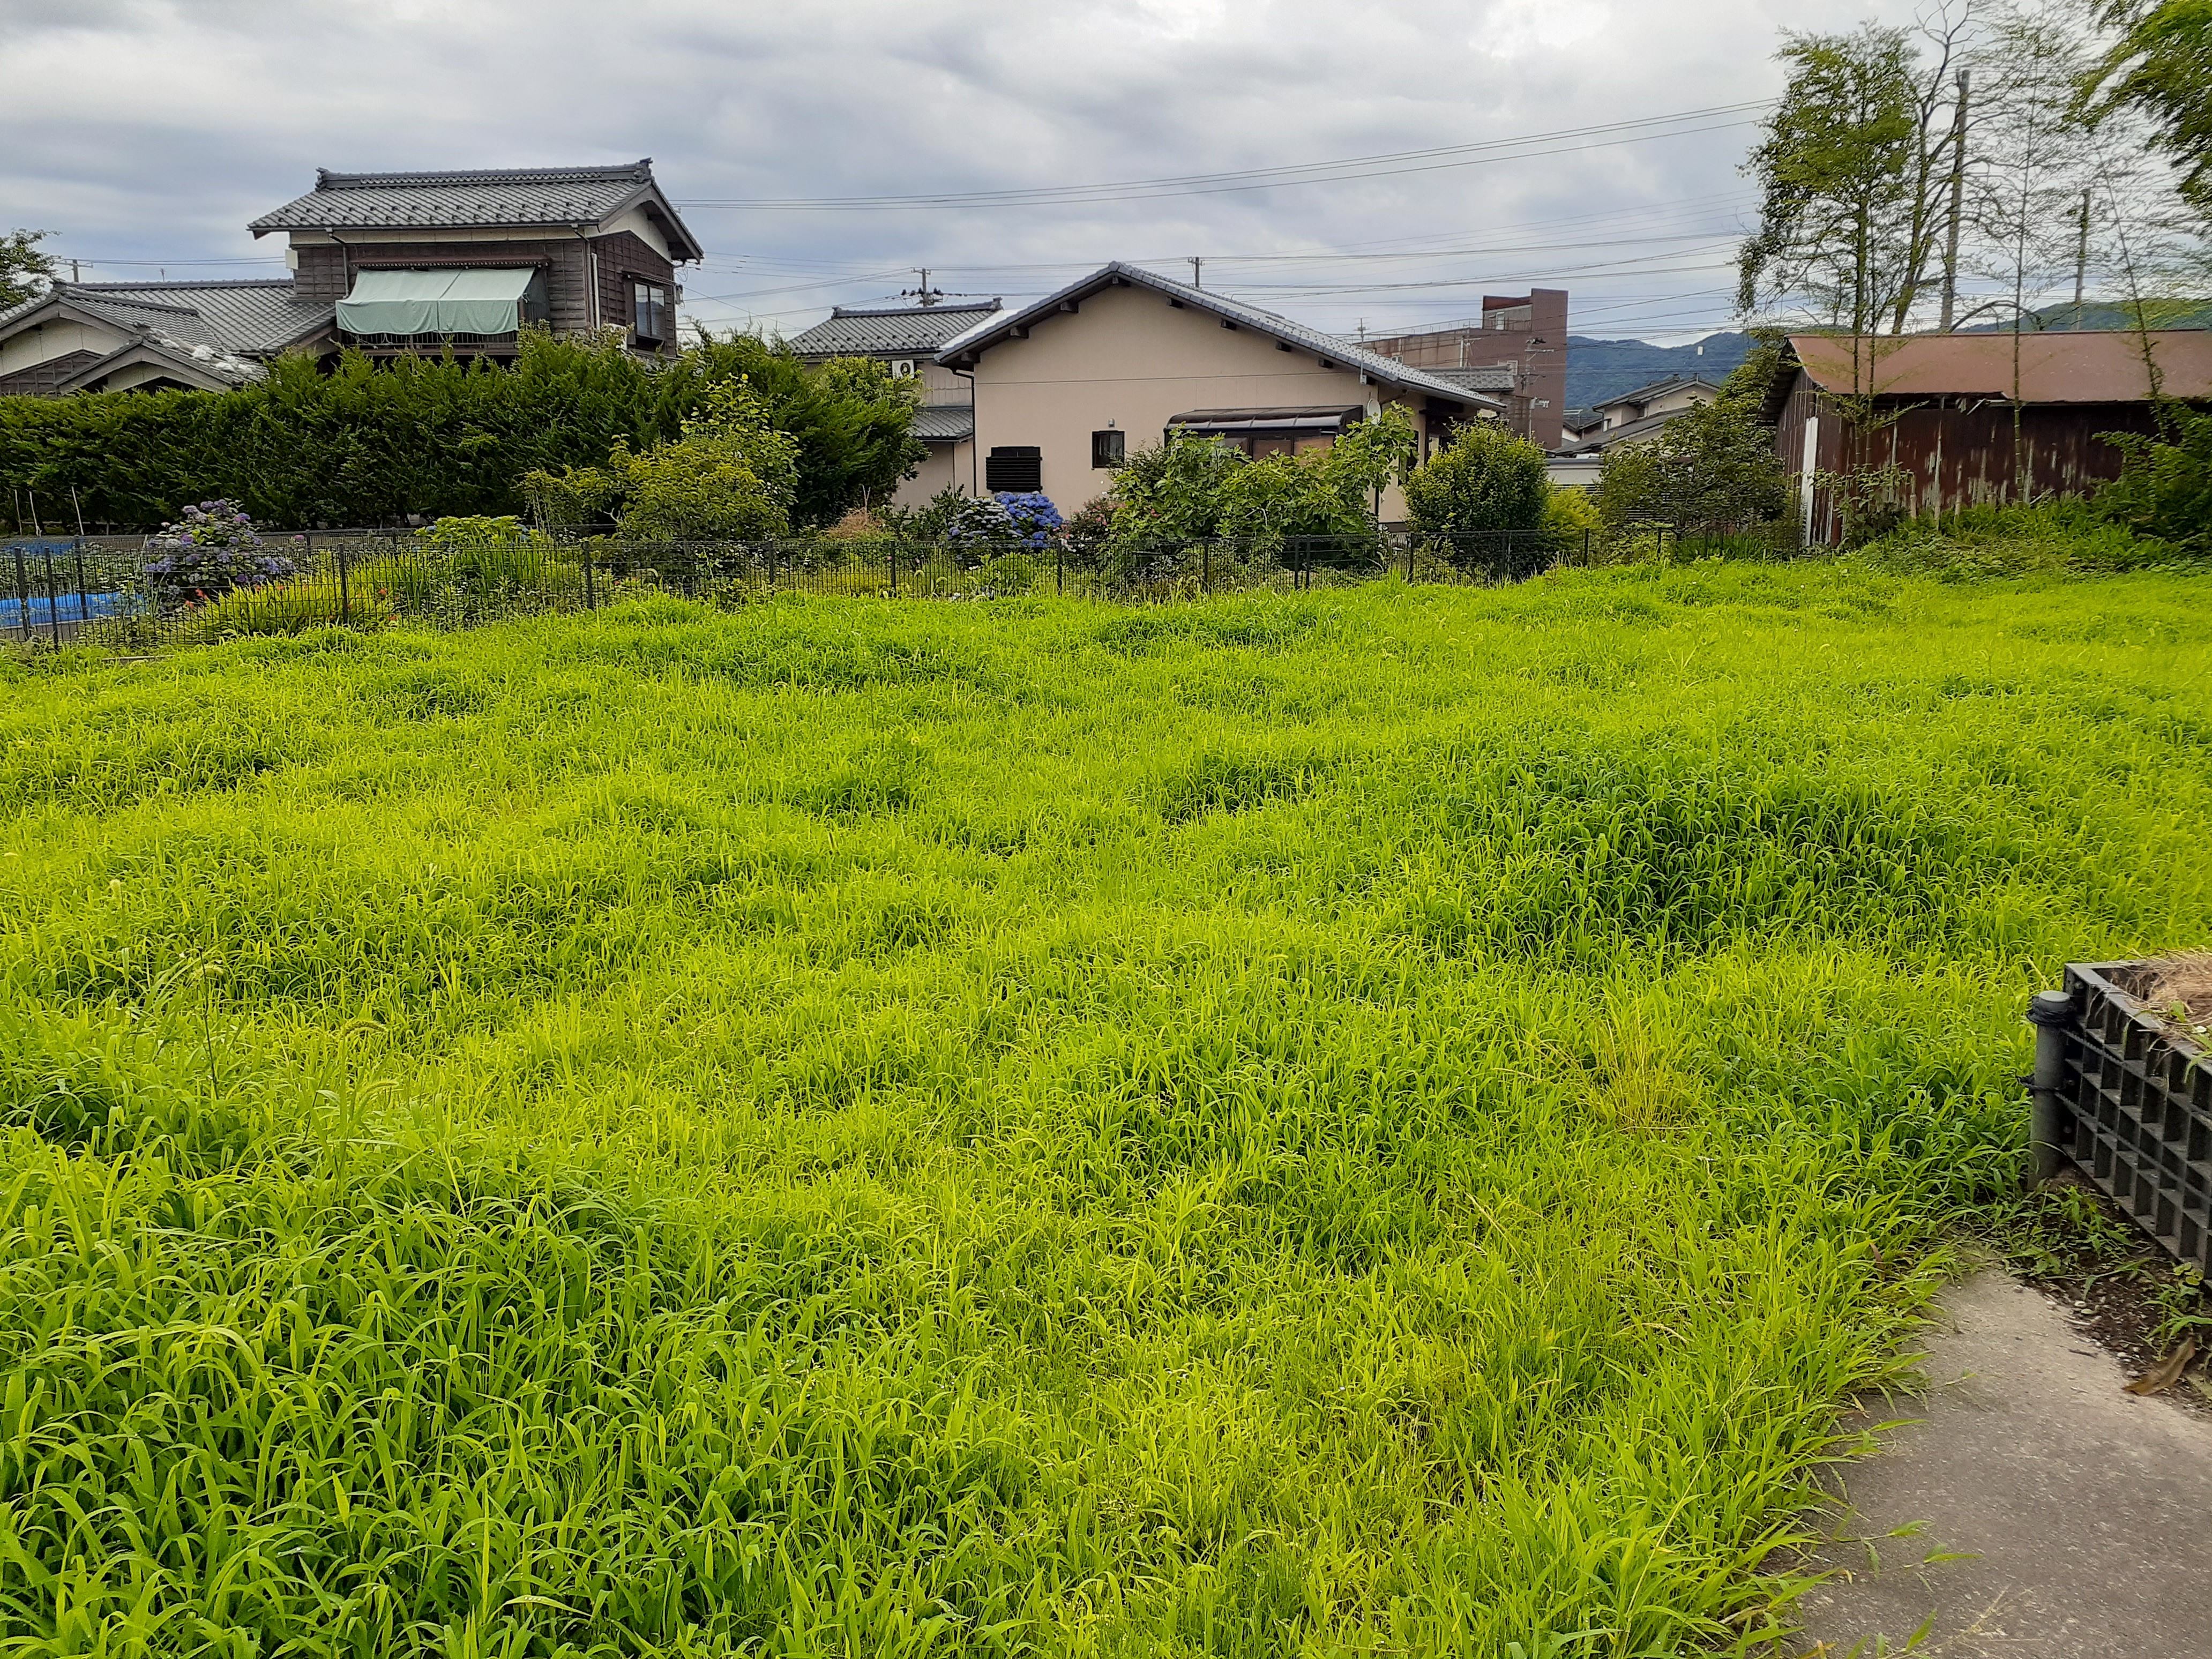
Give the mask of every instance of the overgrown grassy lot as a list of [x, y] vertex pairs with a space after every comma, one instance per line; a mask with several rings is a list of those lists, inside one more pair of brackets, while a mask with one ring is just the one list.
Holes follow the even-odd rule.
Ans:
[[1564, 575], [1504, 592], [1369, 588], [1161, 608], [790, 600], [723, 615], [666, 600], [446, 636], [306, 635], [122, 663], [0, 667], [0, 1643], [9, 1653], [548, 1653], [1665, 1655], [1744, 1642], [1787, 1614], [1779, 1555], [1846, 1391], [1884, 1373], [1924, 1293], [1940, 1230], [2014, 1180], [2022, 1139], [2023, 1000], [2065, 961], [2204, 944], [2212, 929], [2212, 579], [2159, 574], [1964, 586], [1836, 568], [1713, 567]]

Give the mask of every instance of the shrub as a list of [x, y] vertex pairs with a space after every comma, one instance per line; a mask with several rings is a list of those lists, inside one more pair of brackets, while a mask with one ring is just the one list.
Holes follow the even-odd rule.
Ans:
[[1554, 558], [1581, 560], [1587, 549], [1595, 558], [1597, 541], [1603, 530], [1603, 519], [1589, 492], [1583, 489], [1553, 484], [1546, 505], [1541, 526]]
[[744, 377], [761, 399], [770, 427], [796, 444], [798, 479], [789, 515], [804, 526], [832, 523], [852, 504], [887, 495], [927, 453], [912, 433], [913, 400], [899, 384], [835, 365], [811, 370], [787, 349], [746, 335], [702, 338], [671, 363], [647, 365], [614, 341], [561, 338], [526, 330], [513, 368], [409, 356], [386, 365], [349, 351], [327, 374], [305, 355], [279, 360], [265, 380], [225, 392], [91, 393], [58, 399], [0, 397], [0, 484], [59, 497], [75, 487], [89, 522], [155, 526], [177, 501], [225, 496], [264, 522], [299, 526], [377, 524], [404, 514], [506, 514], [524, 508], [519, 482], [526, 474], [605, 466], [618, 440], [635, 450], [676, 439], [715, 385]]
[[349, 581], [343, 597], [334, 580], [302, 580], [240, 588], [207, 603], [189, 605], [180, 615], [174, 635], [181, 643], [204, 643], [231, 637], [296, 635], [326, 627], [343, 625], [370, 629], [383, 627], [395, 619], [394, 604], [368, 583]]
[[1662, 526], [1675, 534], [1747, 530], [1776, 520], [1788, 504], [1786, 477], [1774, 447], [1774, 433], [1758, 423], [1758, 410], [1748, 402], [1725, 397], [1673, 417], [1650, 438], [1611, 449], [1604, 456], [1597, 495], [1599, 508], [1609, 531], [1622, 534]]
[[1493, 422], [1478, 422], [1462, 426], [1450, 441], [1411, 475], [1405, 489], [1410, 526], [1425, 535], [1492, 535], [1532, 532], [1542, 528], [1552, 495], [1543, 450]]
[[971, 498], [956, 484], [948, 484], [934, 494], [922, 507], [904, 507], [888, 503], [875, 509], [875, 517], [890, 535], [905, 540], [934, 542], [945, 539], [951, 523]]
[[239, 587], [249, 587], [293, 574], [295, 566], [291, 558], [265, 549], [250, 516], [228, 500], [210, 500], [185, 507], [174, 522], [166, 523], [149, 543], [145, 574], [156, 592], [167, 600], [219, 599]]
[[1043, 548], [1058, 537], [1065, 526], [1061, 514], [1050, 499], [1041, 492], [1000, 492], [996, 498], [1006, 514], [1016, 540], [1029, 549]]
[[616, 502], [618, 535], [629, 542], [691, 543], [775, 538], [787, 534], [798, 485], [799, 441], [772, 428], [764, 402], [743, 375], [710, 386], [697, 411], [683, 418], [679, 438], [635, 452], [618, 438], [605, 468], [570, 468], [557, 475], [533, 471], [522, 481], [522, 489], [544, 514], [554, 517]]
[[1071, 553], [1080, 566], [1094, 566], [1111, 534], [1115, 506], [1111, 493], [1102, 493], [1084, 505], [1066, 524], [1065, 532]]
[[2070, 500], [2027, 506], [1986, 506], [1912, 520], [1861, 547], [1855, 556], [1869, 567], [1890, 574], [1933, 575], [1952, 581], [2025, 574], [2039, 570], [2119, 571], [2174, 563], [2189, 551], [2172, 543], [2139, 537], [2125, 525], [2105, 518], [2100, 505]]
[[956, 546], [972, 549], [993, 545], [1008, 545], [1020, 539], [1013, 518], [1001, 498], [994, 495], [980, 498], [964, 498], [945, 525], [943, 539]]
[[2212, 412], [2199, 412], [2177, 404], [2165, 406], [2170, 442], [2133, 434], [2112, 434], [2107, 439], [2124, 452], [2123, 475], [2099, 492], [2094, 500], [2100, 513], [2138, 533], [2212, 551]]

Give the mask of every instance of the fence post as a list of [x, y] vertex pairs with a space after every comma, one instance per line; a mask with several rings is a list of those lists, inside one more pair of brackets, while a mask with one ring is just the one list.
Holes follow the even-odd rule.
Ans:
[[55, 578], [52, 550], [47, 548], [44, 553], [46, 580], [45, 585], [49, 603], [50, 638], [54, 647], [58, 649], [61, 642], [58, 612], [58, 587]]
[[[336, 555], [340, 599], [341, 625], [349, 625], [350, 615], [349, 574], [349, 562], [343, 542], [338, 544]], [[312, 541], [307, 544], [312, 562]]]
[[889, 574], [889, 592], [895, 598], [897, 592], [898, 565], [897, 550], [895, 543], [887, 551]]
[[83, 556], [84, 550], [83, 539], [81, 536], [76, 544], [75, 556], [81, 623], [90, 622], [88, 582]]
[[2075, 1020], [2075, 999], [2065, 992], [2043, 992], [2034, 995], [2026, 1017], [2036, 1028], [2036, 1050], [2031, 1083], [2030, 1139], [2031, 1162], [2027, 1185], [2033, 1189], [2056, 1177], [2062, 1166], [2064, 1109], [2062, 1101], [2068, 1033]]
[[1201, 544], [1201, 594], [1211, 596], [1211, 541]]
[[587, 611], [596, 608], [595, 600], [593, 561], [590, 549], [587, 544], [584, 548], [583, 568], [584, 585]]
[[27, 644], [32, 636], [31, 607], [27, 570], [21, 545], [14, 548], [14, 555], [20, 606], [19, 628], [23, 639]]
[[1415, 538], [1410, 532], [1407, 538], [1406, 552], [1406, 580], [1410, 586], [1415, 580]]
[[1064, 597], [1065, 585], [1065, 544], [1055, 543], [1055, 590], [1057, 597]]

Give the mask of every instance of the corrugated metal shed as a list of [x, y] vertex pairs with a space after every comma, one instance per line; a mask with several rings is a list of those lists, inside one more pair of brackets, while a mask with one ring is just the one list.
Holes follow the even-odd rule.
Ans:
[[2171, 398], [2212, 397], [2212, 331], [2166, 331], [1887, 337], [1792, 336], [1800, 367], [1769, 407], [1779, 459], [1796, 479], [1797, 513], [1808, 542], [1833, 544], [1844, 533], [1841, 513], [1820, 477], [1894, 471], [1894, 504], [1912, 515], [2084, 495], [2120, 474], [2124, 453], [2109, 438], [2119, 434], [2154, 434], [2159, 430], [2145, 356], [2158, 367], [2162, 392]]
[[2146, 356], [2160, 371], [2164, 395], [2185, 398], [2212, 398], [2212, 331], [2194, 331], [1955, 334], [1887, 337], [1792, 335], [1789, 342], [1813, 386], [1832, 395], [1869, 395], [1884, 398], [2015, 398], [2025, 404], [2116, 404], [2144, 401], [2153, 394]]

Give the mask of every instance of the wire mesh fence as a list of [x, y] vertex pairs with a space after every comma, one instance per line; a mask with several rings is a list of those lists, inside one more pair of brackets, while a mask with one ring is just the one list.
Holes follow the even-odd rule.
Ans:
[[[1042, 594], [1143, 603], [1255, 590], [1301, 591], [1392, 578], [1410, 583], [1492, 585], [1522, 580], [1561, 564], [1605, 562], [1609, 551], [1592, 537], [1541, 532], [1434, 535], [1379, 530], [1368, 536], [1187, 540], [1088, 545], [1066, 542], [986, 544], [908, 541], [878, 536], [684, 544], [532, 536], [455, 544], [401, 531], [264, 535], [262, 550], [278, 556], [284, 574], [217, 586], [156, 573], [143, 538], [20, 539], [0, 546], [0, 637], [32, 648], [82, 643], [141, 650], [256, 635], [295, 634], [330, 626], [462, 628], [516, 615], [592, 610], [657, 593], [729, 606], [787, 592], [853, 599], [971, 600]], [[1656, 532], [1662, 556], [1669, 532]]]

